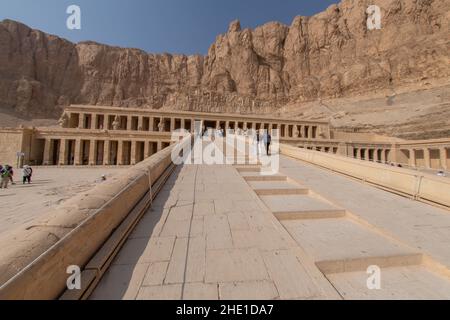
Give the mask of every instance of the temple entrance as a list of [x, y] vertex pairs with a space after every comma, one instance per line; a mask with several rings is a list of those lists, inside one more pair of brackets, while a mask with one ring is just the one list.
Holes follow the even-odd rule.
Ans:
[[123, 141], [122, 150], [122, 155], [121, 164], [124, 165], [130, 165], [131, 163], [131, 141]]
[[204, 121], [204, 125], [206, 130], [210, 129], [215, 130], [217, 126], [217, 122], [215, 121]]
[[104, 160], [104, 146], [105, 142], [103, 141], [97, 141], [96, 143], [95, 150], [96, 148], [95, 160], [95, 164], [98, 165], [102, 165]]
[[118, 163], [118, 156], [117, 158], [118, 152], [118, 141], [110, 141], [110, 145], [109, 160], [109, 165], [117, 165]]
[[190, 119], [185, 119], [184, 127], [185, 129], [186, 130], [190, 132], [191, 131], [192, 123]]
[[138, 163], [144, 160], [144, 150], [145, 142], [138, 141], [137, 143], [136, 141], [135, 159], [136, 163]]
[[66, 163], [69, 165], [74, 165], [75, 155], [75, 147], [76, 141], [74, 140], [68, 140], [67, 143], [67, 154]]
[[89, 163], [89, 159], [90, 141], [88, 140], [82, 140], [81, 143], [81, 164], [84, 165], [88, 165]]

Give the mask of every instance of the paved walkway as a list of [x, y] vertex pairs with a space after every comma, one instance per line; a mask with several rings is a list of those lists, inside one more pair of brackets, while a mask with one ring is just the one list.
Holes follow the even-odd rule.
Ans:
[[330, 284], [260, 200], [245, 181], [232, 166], [191, 165], [178, 168], [143, 219], [132, 234], [92, 296], [92, 299], [295, 299], [313, 299], [340, 298]]
[[[404, 198], [308, 164], [281, 156], [281, 173], [271, 177], [261, 175], [257, 166], [227, 166], [187, 165], [178, 168], [134, 231], [94, 292], [90, 299], [363, 299], [430, 299], [450, 299], [449, 271], [438, 267], [438, 263], [450, 267], [450, 212]], [[367, 266], [378, 265], [382, 271], [382, 289], [370, 290], [367, 286]], [[424, 255], [432, 258], [424, 260]]]

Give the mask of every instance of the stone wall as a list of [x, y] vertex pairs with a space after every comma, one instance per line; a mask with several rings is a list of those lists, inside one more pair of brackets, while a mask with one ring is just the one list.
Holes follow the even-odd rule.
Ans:
[[17, 161], [17, 157], [16, 153], [22, 151], [23, 132], [18, 130], [0, 130], [0, 164], [4, 165], [8, 164], [12, 166], [16, 167]]

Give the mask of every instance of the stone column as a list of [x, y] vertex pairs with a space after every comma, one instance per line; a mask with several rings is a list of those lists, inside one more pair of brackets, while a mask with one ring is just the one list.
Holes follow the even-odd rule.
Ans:
[[379, 156], [378, 158], [378, 153], [379, 149], [375, 148], [377, 149], [374, 149], [374, 154], [373, 152], [374, 156], [373, 161], [377, 163], [380, 161]]
[[442, 147], [438, 150], [440, 150], [440, 161], [442, 169], [447, 170], [447, 149], [444, 147]]
[[95, 130], [96, 129], [97, 115], [98, 114], [93, 113], [95, 114], [91, 114], [90, 120], [91, 118], [90, 128], [91, 130]]
[[76, 139], [75, 142], [75, 148], [74, 161], [74, 165], [81, 165], [81, 139]]
[[362, 160], [362, 149], [361, 148], [357, 148], [357, 159]]
[[88, 162], [90, 166], [92, 166], [96, 164], [95, 158], [96, 152], [96, 140], [90, 140], [89, 151], [89, 158]]
[[191, 119], [191, 128], [190, 129], [193, 134], [195, 130], [195, 119]]
[[154, 131], [154, 117], [149, 117], [149, 131], [152, 132]]
[[162, 141], [158, 141], [157, 144], [157, 152], [160, 152], [162, 149]]
[[131, 155], [130, 162], [131, 165], [135, 165], [136, 163], [136, 152], [137, 142], [133, 140], [131, 142], [131, 153], [130, 151]]
[[416, 166], [416, 160], [415, 153], [415, 149], [409, 149], [409, 166], [413, 168], [417, 167]]
[[425, 148], [423, 149], [424, 153], [425, 168], [429, 169], [431, 168], [430, 155], [430, 150], [427, 148]]
[[138, 116], [138, 131], [143, 131], [143, 116]]
[[185, 129], [185, 120], [183, 117], [181, 120], [181, 129]]
[[51, 165], [50, 161], [51, 157], [51, 146], [52, 140], [48, 138], [46, 138], [45, 141], [44, 150], [43, 161], [43, 165]]
[[109, 119], [109, 114], [104, 114], [103, 128], [104, 130], [108, 130], [109, 128], [108, 129]]
[[66, 165], [67, 163], [67, 140], [65, 139], [61, 139], [60, 144], [59, 161], [59, 165]]
[[78, 127], [79, 129], [83, 129], [84, 127], [84, 122], [85, 114], [83, 113], [79, 113], [79, 122]]
[[118, 142], [117, 159], [117, 164], [119, 165], [123, 165], [123, 144], [124, 142], [120, 140]]
[[132, 123], [132, 116], [127, 116], [127, 124], [126, 129], [127, 131], [131, 131]]
[[109, 165], [110, 163], [110, 140], [105, 140], [104, 145], [104, 152], [103, 161], [103, 165]]
[[170, 120], [170, 132], [173, 132], [175, 129], [175, 118], [171, 117]]

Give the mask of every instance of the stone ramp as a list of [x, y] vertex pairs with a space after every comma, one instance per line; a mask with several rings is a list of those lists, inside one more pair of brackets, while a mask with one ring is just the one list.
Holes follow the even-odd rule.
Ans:
[[[261, 168], [250, 161], [248, 165], [194, 165], [179, 167], [155, 200], [152, 207], [137, 226], [90, 299], [342, 299], [449, 299], [449, 271], [409, 242], [387, 233], [377, 225], [332, 199], [310, 187], [310, 176], [299, 174], [304, 169], [298, 162], [289, 162], [289, 166], [282, 167], [281, 173], [272, 176], [261, 173]], [[367, 285], [367, 268], [374, 264], [381, 268], [381, 290], [368, 290]], [[317, 174], [317, 185], [327, 185], [329, 176]], [[352, 200], [361, 203], [370, 202], [370, 191], [368, 197]]]
[[400, 267], [391, 267], [382, 269], [381, 278], [382, 290], [370, 290], [360, 284], [366, 282], [368, 276], [365, 271], [361, 271], [330, 274], [327, 277], [333, 285], [340, 293], [344, 299], [352, 300], [371, 299], [369, 300], [393, 299], [420, 300], [443, 299], [447, 300], [450, 299], [450, 284], [448, 280], [428, 270], [422, 266], [404, 266]]
[[[362, 298], [387, 299], [415, 298], [420, 299], [430, 298], [447, 299], [450, 295], [450, 283], [448, 273], [440, 271], [436, 274], [437, 266], [432, 270], [424, 265], [422, 252], [384, 234], [369, 224], [354, 218], [352, 214], [314, 192], [299, 184], [286, 175], [277, 173], [276, 177], [283, 177], [283, 182], [266, 179], [257, 180], [258, 172], [254, 167], [249, 173], [241, 168], [240, 173], [273, 214], [282, 224], [297, 243], [312, 258], [316, 265], [327, 277], [343, 298], [354, 299]], [[386, 276], [385, 281], [391, 281], [375, 293], [367, 288], [367, 271], [370, 266], [378, 266], [382, 272], [382, 276]], [[286, 189], [291, 190], [294, 186], [303, 191], [303, 194], [276, 192], [269, 195], [262, 194], [257, 190]], [[432, 295], [427, 293], [441, 281], [445, 289], [436, 290]], [[265, 176], [260, 171], [259, 176]], [[290, 172], [294, 171], [292, 167]]]
[[154, 202], [152, 209], [148, 211], [131, 235], [92, 295], [90, 299], [340, 299], [339, 295], [316, 266], [261, 201], [233, 166], [186, 165], [178, 168]]
[[384, 268], [399, 265], [421, 264], [422, 256], [419, 251], [407, 247], [401, 244], [392, 241], [348, 219], [323, 219], [321, 220], [287, 221], [283, 221], [283, 224], [298, 243], [300, 243], [307, 253], [313, 257], [319, 267], [324, 273], [341, 272], [353, 270], [366, 271], [368, 266], [373, 265], [377, 265]]
[[288, 176], [292, 180], [321, 195], [329, 201], [345, 209], [352, 214], [354, 219], [361, 221], [382, 233], [424, 253], [450, 270], [450, 212], [445, 210], [379, 189], [370, 185], [304, 162], [281, 156], [280, 161], [280, 172]]

